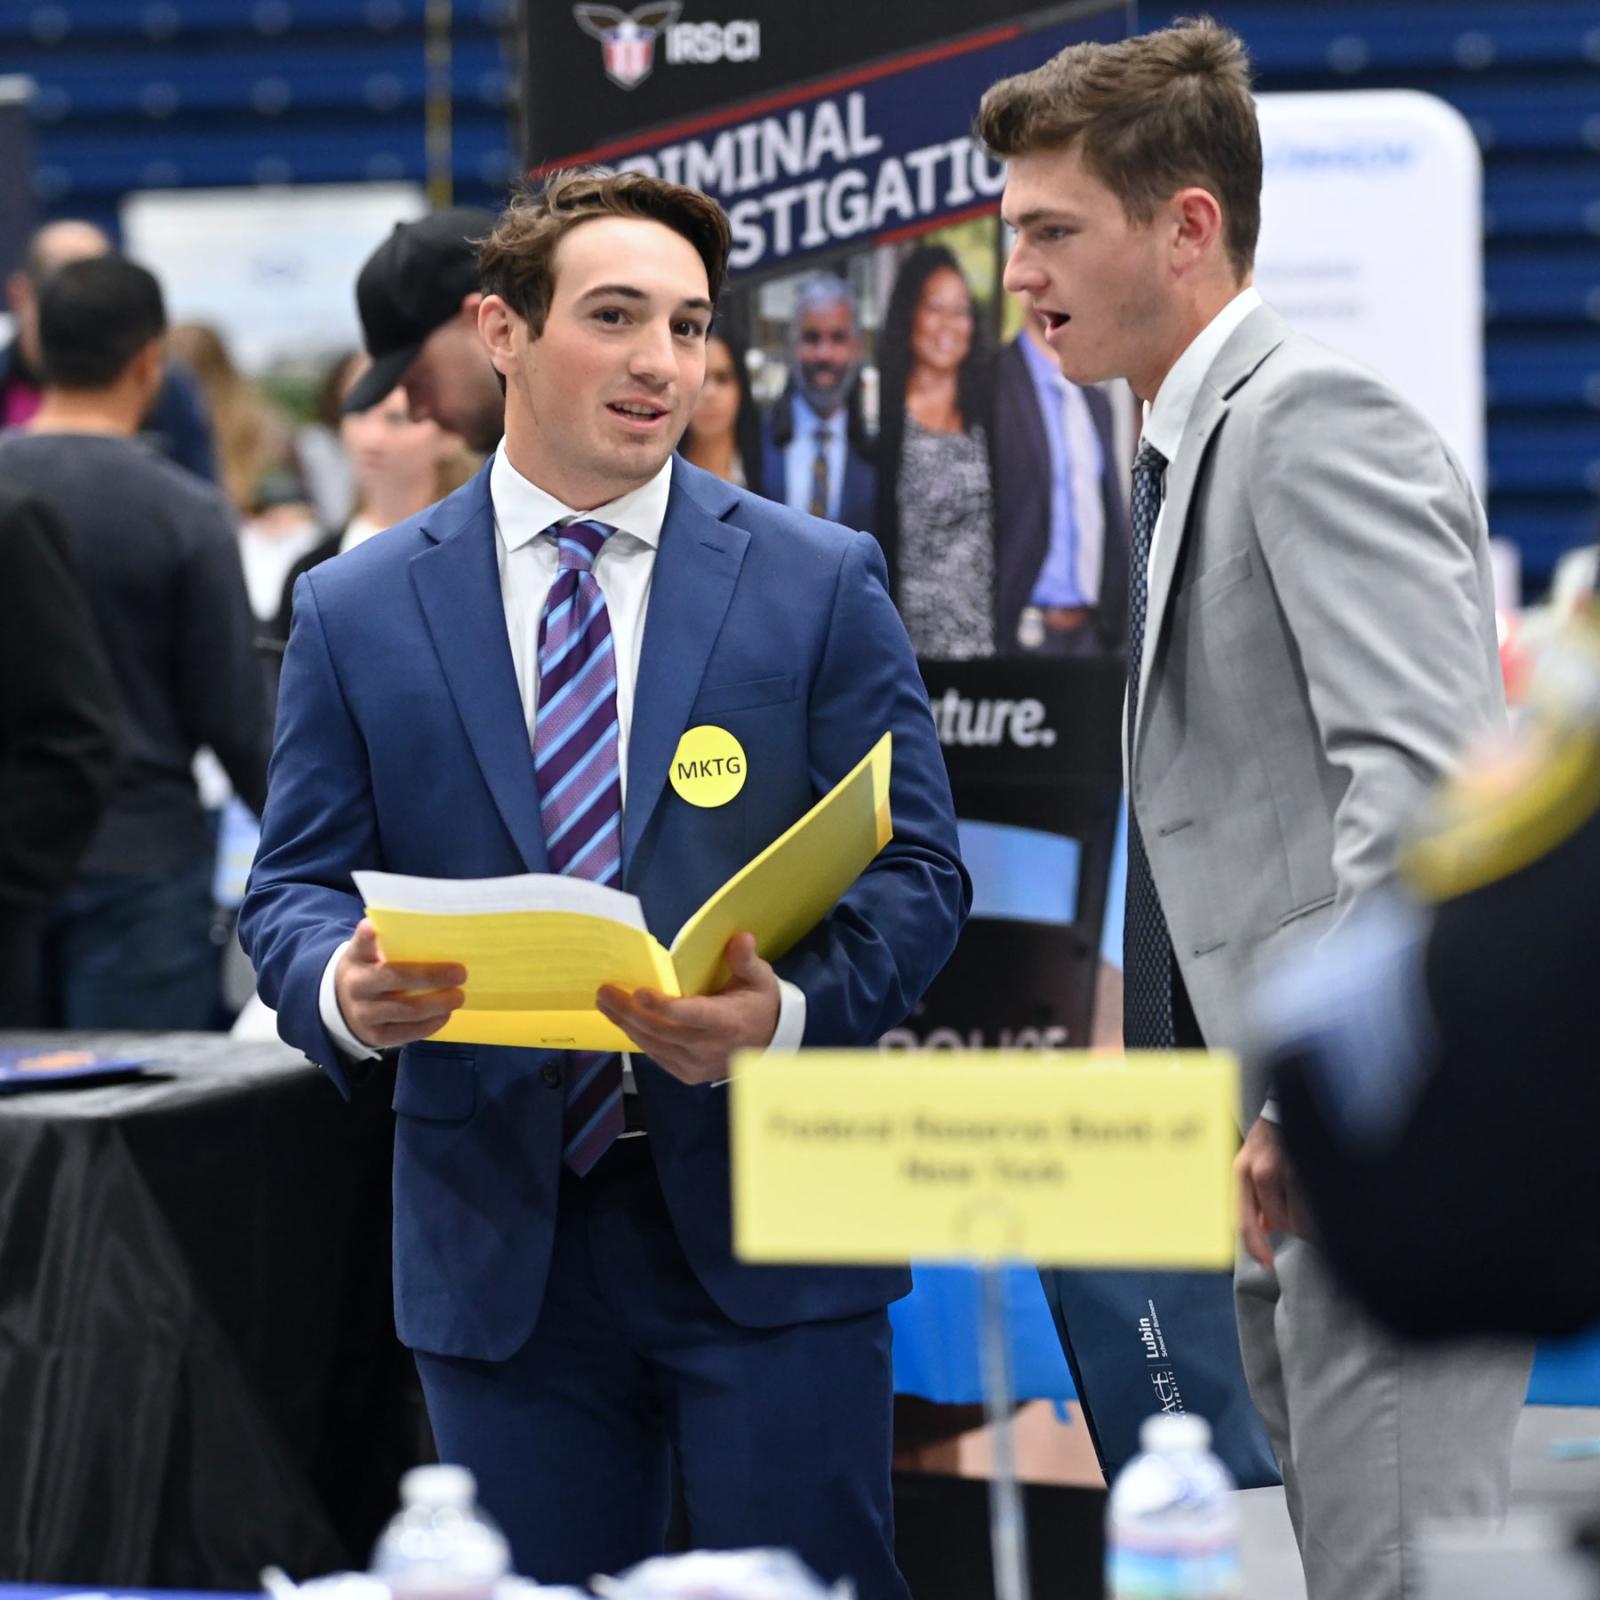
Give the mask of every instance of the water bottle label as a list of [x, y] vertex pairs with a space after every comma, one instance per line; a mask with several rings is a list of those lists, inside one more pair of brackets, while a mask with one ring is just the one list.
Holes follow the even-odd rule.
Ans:
[[1206, 1553], [1119, 1549], [1109, 1550], [1107, 1560], [1108, 1600], [1237, 1600], [1243, 1591], [1238, 1551], [1230, 1548]]

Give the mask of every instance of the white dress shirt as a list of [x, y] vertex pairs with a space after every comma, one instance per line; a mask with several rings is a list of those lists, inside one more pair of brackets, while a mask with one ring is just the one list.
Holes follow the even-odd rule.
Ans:
[[[1261, 296], [1253, 286], [1247, 286], [1216, 314], [1179, 357], [1160, 386], [1153, 403], [1146, 404], [1142, 440], [1151, 443], [1166, 458], [1168, 475], [1173, 469], [1202, 381], [1230, 336], [1250, 313], [1262, 304]], [[1165, 491], [1153, 534], [1147, 566], [1147, 584], [1153, 569], [1154, 554], [1160, 540], [1165, 513]]]
[[[1202, 381], [1230, 336], [1250, 313], [1263, 303], [1255, 287], [1247, 286], [1220, 310], [1180, 356], [1161, 385], [1153, 403], [1146, 405], [1142, 438], [1159, 450], [1168, 462], [1166, 472], [1172, 472]], [[1152, 536], [1146, 574], [1148, 587], [1165, 516], [1165, 491]], [[1270, 1097], [1262, 1107], [1261, 1116], [1274, 1124], [1279, 1120], [1275, 1101]]]
[[[559, 550], [553, 527], [580, 521], [601, 522], [615, 529], [594, 560], [593, 575], [605, 599], [613, 637], [616, 670], [620, 778], [626, 807], [627, 753], [649, 593], [671, 485], [671, 459], [646, 484], [592, 511], [577, 512], [522, 476], [508, 460], [503, 440], [491, 464], [489, 485], [496, 530], [496, 553], [508, 640], [531, 746], [538, 698], [538, 632], [545, 601], [559, 570]], [[377, 1055], [351, 1033], [338, 1007], [333, 976], [348, 941], [334, 952], [323, 974], [319, 1010], [325, 1027], [342, 1052], [361, 1059]], [[780, 1014], [769, 1050], [798, 1049], [804, 1033], [807, 1001], [797, 986], [780, 979]], [[632, 1088], [632, 1073], [625, 1055], [625, 1087]]]

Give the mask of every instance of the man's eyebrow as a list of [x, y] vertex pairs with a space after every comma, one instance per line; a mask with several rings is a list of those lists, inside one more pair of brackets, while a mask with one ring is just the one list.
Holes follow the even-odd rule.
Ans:
[[601, 298], [620, 298], [635, 301], [646, 301], [649, 297], [644, 291], [632, 285], [616, 283], [596, 285], [578, 297], [580, 302]]
[[1041, 207], [1031, 209], [1014, 218], [1002, 215], [1002, 219], [1013, 229], [1020, 231], [1041, 223], [1076, 224], [1081, 220], [1073, 212]]
[[[622, 299], [634, 302], [646, 302], [651, 298], [644, 290], [632, 285], [617, 283], [596, 285], [578, 297], [578, 304], [601, 298], [610, 299]], [[691, 297], [680, 302], [677, 309], [700, 311], [710, 314], [714, 312], [714, 303], [707, 297]]]

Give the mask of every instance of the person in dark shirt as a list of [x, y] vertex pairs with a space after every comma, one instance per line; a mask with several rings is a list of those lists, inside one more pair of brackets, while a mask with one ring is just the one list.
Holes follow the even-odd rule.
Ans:
[[268, 735], [263, 674], [257, 663], [232, 511], [220, 492], [161, 458], [136, 436], [162, 375], [165, 316], [159, 285], [148, 272], [114, 253], [63, 265], [45, 281], [40, 298], [39, 332], [45, 381], [43, 404], [26, 431], [0, 436], [0, 472], [38, 496], [66, 525], [118, 684], [121, 756], [114, 793], [74, 879], [50, 907], [43, 954], [46, 1018], [53, 1025], [94, 1028], [204, 1028], [212, 1016], [217, 967], [210, 937], [213, 842], [190, 767], [201, 745], [215, 751], [242, 800], [259, 812], [265, 795]]
[[0, 569], [5, 572], [11, 605], [7, 626], [0, 630], [0, 1028], [37, 1025], [39, 945], [45, 909], [52, 895], [71, 877], [109, 798], [115, 773], [117, 702], [115, 682], [63, 528], [41, 503], [0, 481]]
[[[112, 249], [111, 240], [97, 227], [85, 221], [65, 220], [47, 224], [34, 234], [25, 249], [21, 266], [7, 279], [6, 294], [16, 331], [13, 342], [0, 348], [0, 429], [25, 426], [43, 402], [37, 329], [39, 289], [48, 274], [67, 262], [103, 254]], [[182, 364], [168, 360], [154, 396], [139, 424], [140, 435], [174, 462], [207, 481], [216, 481], [217, 473], [212, 428], [197, 380]]]

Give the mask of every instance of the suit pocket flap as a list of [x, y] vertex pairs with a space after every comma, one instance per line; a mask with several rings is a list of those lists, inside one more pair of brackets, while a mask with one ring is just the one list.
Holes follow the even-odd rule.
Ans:
[[1212, 596], [1248, 579], [1252, 572], [1252, 562], [1249, 550], [1240, 550], [1196, 575], [1183, 589], [1193, 605], [1197, 604]]
[[698, 720], [722, 714], [783, 703], [794, 699], [797, 691], [794, 675], [782, 675], [703, 688], [695, 702], [692, 718]]
[[1331, 892], [1296, 907], [1279, 918], [1278, 928], [1282, 929], [1334, 904], [1336, 897], [1335, 893]]
[[420, 1053], [412, 1046], [401, 1053], [392, 1104], [396, 1114], [444, 1122], [463, 1122], [472, 1116], [476, 1106], [477, 1076], [475, 1059], [470, 1052]]

